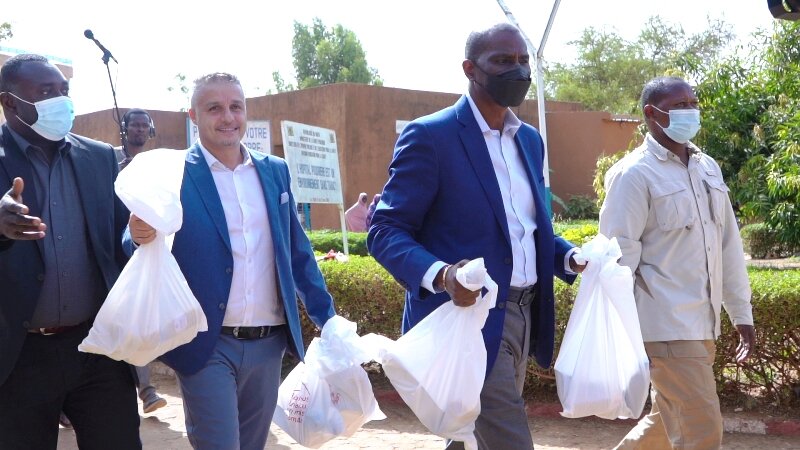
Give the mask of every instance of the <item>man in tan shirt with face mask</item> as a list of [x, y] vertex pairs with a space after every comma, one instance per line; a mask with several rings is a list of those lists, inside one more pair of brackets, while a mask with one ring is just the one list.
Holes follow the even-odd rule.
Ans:
[[722, 421], [713, 372], [716, 339], [720, 333], [720, 313], [723, 305], [740, 335], [737, 363], [747, 359], [755, 343], [749, 284], [740, 236], [726, 186], [718, 164], [690, 142], [701, 126], [698, 100], [692, 88], [681, 78], [663, 77], [652, 80], [645, 85], [641, 99], [642, 112], [649, 131], [643, 144], [613, 166], [605, 177], [606, 198], [600, 213], [600, 232], [609, 237], [616, 237], [623, 253], [619, 263], [631, 267], [635, 277], [634, 292], [645, 347], [651, 362], [653, 410], [618, 444], [621, 449], [712, 449], [721, 447]]

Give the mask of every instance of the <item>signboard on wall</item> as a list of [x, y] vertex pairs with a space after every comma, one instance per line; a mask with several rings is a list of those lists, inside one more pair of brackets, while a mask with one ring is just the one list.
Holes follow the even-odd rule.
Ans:
[[292, 177], [292, 189], [296, 202], [304, 203], [343, 204], [343, 199], [336, 136], [333, 130], [313, 126], [289, 121], [281, 121], [281, 127], [285, 157]]
[[[271, 154], [271, 145], [270, 124], [269, 120], [260, 121], [260, 120], [247, 121], [247, 128], [244, 136], [241, 142], [249, 149], [262, 153]], [[196, 125], [187, 116], [187, 146], [191, 146], [198, 137], [198, 130]]]

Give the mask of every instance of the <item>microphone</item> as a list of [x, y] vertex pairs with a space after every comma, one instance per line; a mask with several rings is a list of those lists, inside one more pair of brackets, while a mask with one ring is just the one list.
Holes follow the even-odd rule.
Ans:
[[104, 58], [107, 62], [108, 57], [112, 59], [118, 64], [118, 62], [108, 49], [103, 46], [94, 36], [92, 31], [89, 29], [84, 30], [84, 36], [88, 39], [92, 40], [104, 53]]

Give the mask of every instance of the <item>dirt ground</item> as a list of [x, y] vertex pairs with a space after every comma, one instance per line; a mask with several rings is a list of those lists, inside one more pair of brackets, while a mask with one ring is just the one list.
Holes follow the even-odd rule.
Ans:
[[[374, 421], [367, 424], [352, 437], [335, 439], [321, 447], [327, 450], [378, 450], [443, 449], [443, 440], [427, 431], [400, 399], [392, 396], [380, 396], [379, 403], [388, 418], [382, 421]], [[631, 426], [629, 422], [616, 422], [599, 419], [569, 419], [539, 416], [530, 418], [530, 425], [537, 449], [551, 450], [564, 449], [610, 449], [627, 433]], [[186, 438], [182, 403], [175, 378], [167, 375], [153, 374], [153, 380], [160, 394], [168, 400], [168, 406], [148, 415], [142, 415], [141, 433], [144, 449], [161, 450], [190, 450], [191, 446]], [[800, 436], [778, 436], [732, 433], [726, 433], [723, 449], [749, 450], [754, 449], [780, 450], [785, 449], [800, 449]], [[278, 428], [273, 425], [266, 448], [278, 450], [296, 450], [305, 448], [296, 443]], [[59, 434], [58, 450], [77, 450], [74, 431], [62, 428]]]

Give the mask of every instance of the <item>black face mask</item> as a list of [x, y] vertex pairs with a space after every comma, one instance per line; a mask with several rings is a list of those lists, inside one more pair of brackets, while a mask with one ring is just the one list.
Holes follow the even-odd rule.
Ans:
[[522, 103], [526, 96], [531, 84], [531, 72], [520, 66], [500, 74], [494, 75], [490, 74], [475, 64], [476, 68], [477, 67], [487, 75], [487, 82], [485, 86], [482, 86], [496, 103], [503, 107], [518, 106]]

